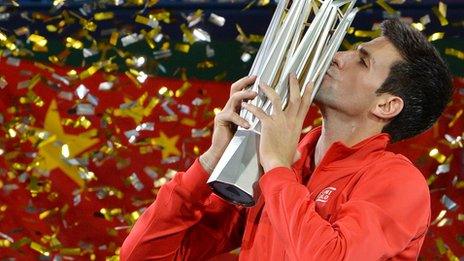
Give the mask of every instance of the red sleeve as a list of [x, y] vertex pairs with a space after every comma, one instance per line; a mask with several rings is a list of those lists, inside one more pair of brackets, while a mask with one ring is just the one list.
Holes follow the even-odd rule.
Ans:
[[364, 175], [354, 189], [349, 200], [340, 206], [334, 222], [330, 223], [321, 217], [315, 210], [315, 202], [310, 197], [310, 191], [304, 186], [297, 182], [296, 175], [290, 168], [280, 167], [271, 170], [264, 175], [259, 182], [264, 198], [266, 208], [271, 224], [284, 243], [286, 251], [293, 260], [313, 259], [318, 260], [383, 260], [402, 252], [412, 241], [417, 240], [415, 246], [406, 251], [414, 260], [418, 256], [422, 242], [430, 220], [430, 200], [428, 188], [422, 175], [415, 167], [401, 163], [390, 165]]
[[173, 179], [161, 188], [154, 203], [147, 208], [137, 221], [121, 247], [120, 256], [121, 260], [144, 260], [148, 259], [165, 260], [203, 260], [209, 257], [232, 250], [240, 245], [244, 223], [245, 209], [228, 203], [213, 194], [207, 184], [208, 175], [197, 159], [187, 171], [177, 173]]

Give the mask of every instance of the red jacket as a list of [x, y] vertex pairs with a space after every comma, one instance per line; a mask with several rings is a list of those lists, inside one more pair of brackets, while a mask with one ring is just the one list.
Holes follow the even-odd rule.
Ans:
[[123, 244], [120, 254], [121, 260], [202, 260], [241, 247], [240, 260], [416, 260], [430, 222], [430, 200], [428, 187], [422, 174], [404, 156], [385, 151], [389, 138], [388, 134], [375, 135], [350, 148], [339, 142], [333, 143], [305, 185], [302, 176], [308, 175], [312, 152], [322, 129], [316, 128], [305, 136], [298, 148], [302, 155], [301, 159], [293, 164], [292, 168], [278, 167], [264, 174], [259, 182], [261, 197], [255, 206], [249, 209], [229, 204], [213, 194], [206, 183], [208, 175], [197, 160], [186, 172], [180, 172], [168, 183], [161, 188], [155, 202], [142, 214]]

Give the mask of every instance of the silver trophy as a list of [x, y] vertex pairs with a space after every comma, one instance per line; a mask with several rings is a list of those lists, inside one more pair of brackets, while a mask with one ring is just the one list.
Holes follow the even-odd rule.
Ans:
[[[300, 83], [304, 83], [299, 95], [304, 94], [304, 88], [310, 82], [314, 82], [314, 89], [311, 97], [312, 101], [330, 64], [358, 10], [354, 7], [356, 0], [297, 0], [293, 1], [285, 0], [280, 0], [250, 71], [250, 75], [257, 75], [257, 79], [251, 89], [259, 93], [257, 97], [249, 102], [254, 105], [260, 107], [268, 114], [272, 113], [272, 104], [260, 90], [258, 84], [265, 83], [274, 88], [282, 100], [284, 108], [289, 95], [288, 86], [288, 76], [291, 72], [295, 73]], [[239, 115], [252, 124], [249, 129], [239, 127], [207, 182], [216, 194], [233, 203], [249, 207], [254, 205], [258, 195], [254, 189], [262, 172], [258, 157], [259, 142], [261, 125], [258, 119], [252, 114], [243, 108]]]

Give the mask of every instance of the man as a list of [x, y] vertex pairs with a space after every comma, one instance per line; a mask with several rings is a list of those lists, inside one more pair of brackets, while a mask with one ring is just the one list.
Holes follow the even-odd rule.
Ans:
[[[358, 49], [336, 53], [315, 100], [323, 115], [323, 125], [310, 131], [298, 145], [304, 119], [310, 105], [310, 90], [300, 97], [298, 83], [294, 76], [290, 77], [290, 96], [288, 105], [282, 110], [280, 99], [272, 89], [262, 84], [262, 89], [274, 105], [273, 115], [267, 115], [261, 109], [241, 102], [254, 98], [257, 94], [243, 89], [254, 82], [255, 77], [245, 77], [231, 86], [231, 97], [220, 114], [216, 115], [211, 147], [184, 173], [179, 173], [161, 189], [155, 202], [147, 209], [136, 223], [121, 249], [121, 260], [159, 259], [164, 260], [203, 260], [240, 247], [240, 260], [416, 260], [430, 223], [430, 202], [428, 186], [422, 174], [405, 157], [384, 150], [389, 140], [396, 141], [411, 137], [428, 129], [440, 115], [450, 98], [452, 91], [449, 71], [437, 52], [421, 33], [396, 20], [387, 20], [382, 25], [383, 36], [361, 45]], [[259, 154], [264, 173], [259, 182], [261, 195], [256, 205], [249, 209], [236, 206], [224, 201], [211, 193], [206, 181], [233, 135], [232, 124], [248, 127], [248, 123], [236, 113], [241, 105], [259, 118], [262, 124]]]

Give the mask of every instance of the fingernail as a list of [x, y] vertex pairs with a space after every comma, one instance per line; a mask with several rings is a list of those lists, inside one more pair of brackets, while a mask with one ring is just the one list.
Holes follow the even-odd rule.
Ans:
[[242, 106], [246, 107], [247, 105], [247, 103], [243, 102], [242, 101]]

